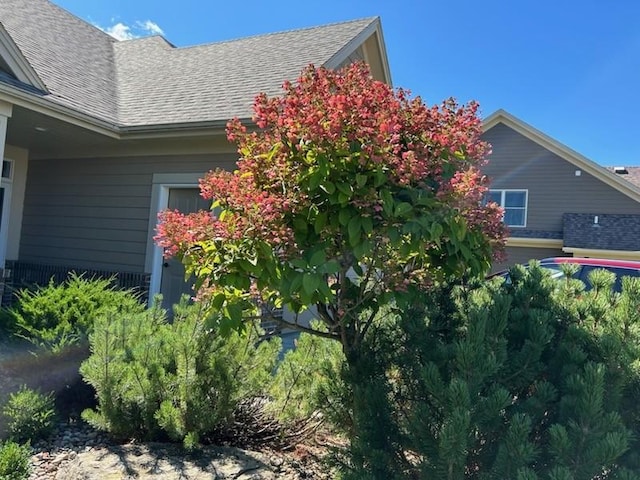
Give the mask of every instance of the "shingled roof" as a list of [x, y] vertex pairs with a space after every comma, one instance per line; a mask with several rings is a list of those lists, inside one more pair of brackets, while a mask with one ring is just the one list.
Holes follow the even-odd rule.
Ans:
[[35, 82], [21, 83], [0, 70], [0, 82], [121, 128], [223, 121], [232, 117], [250, 118], [252, 98], [259, 92], [278, 94], [283, 80], [296, 78], [302, 69], [309, 64], [336, 67], [379, 27], [379, 18], [371, 18], [178, 49], [159, 36], [123, 41], [119, 41], [47, 0], [0, 0], [0, 23], [17, 48], [13, 55], [21, 56], [37, 77]]
[[616, 174], [619, 178], [627, 181], [639, 187], [640, 187], [640, 166], [630, 166], [628, 167], [606, 167], [607, 170]]

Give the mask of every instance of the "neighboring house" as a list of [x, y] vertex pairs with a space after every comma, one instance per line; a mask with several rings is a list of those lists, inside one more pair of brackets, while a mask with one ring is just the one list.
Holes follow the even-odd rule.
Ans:
[[640, 259], [640, 167], [605, 168], [595, 163], [504, 111], [500, 110], [485, 119], [483, 138], [492, 145], [492, 153], [483, 171], [491, 178], [489, 197], [505, 207], [505, 222], [510, 226], [510, 235], [507, 241], [507, 261], [494, 266], [494, 270], [516, 263], [553, 256], [568, 256]]
[[206, 171], [218, 167], [233, 169], [238, 155], [224, 134], [226, 121], [233, 117], [250, 120], [252, 100], [257, 93], [279, 94], [284, 79], [294, 80], [307, 64], [336, 68], [357, 60], [367, 61], [375, 78], [391, 83], [380, 19], [371, 18], [179, 49], [158, 36], [120, 42], [47, 0], [0, 0], [0, 158], [2, 162], [0, 192], [0, 267], [5, 303], [13, 286], [46, 281], [53, 275], [64, 277], [70, 268], [106, 274], [118, 273], [120, 284], [141, 287], [146, 295], [161, 292], [170, 300], [176, 299], [184, 285], [182, 270], [172, 262], [166, 262], [152, 240], [158, 211], [168, 207], [189, 210], [201, 205], [196, 184]]

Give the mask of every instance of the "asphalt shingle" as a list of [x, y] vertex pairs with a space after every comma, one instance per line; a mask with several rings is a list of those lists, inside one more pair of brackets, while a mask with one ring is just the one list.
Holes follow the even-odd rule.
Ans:
[[114, 100], [116, 92], [114, 56], [112, 45], [117, 41], [95, 27], [48, 1], [42, 0], [0, 0], [0, 21], [30, 64], [47, 87], [48, 93], [45, 98], [107, 121], [117, 122], [117, 112]]
[[323, 65], [360, 32], [370, 25], [376, 19], [365, 19], [319, 27], [245, 38], [237, 40], [185, 48], [175, 48], [159, 37], [132, 40], [115, 44], [119, 98], [120, 119], [124, 125], [164, 124], [227, 119], [235, 116], [250, 117], [252, 100], [257, 93], [278, 94], [283, 80], [296, 78], [307, 64]]
[[[278, 94], [283, 80], [296, 78], [304, 67], [310, 64], [324, 65], [346, 49], [356, 49], [350, 42], [378, 19], [371, 18], [178, 49], [159, 36], [125, 41], [119, 41], [47, 0], [0, 0], [0, 21], [23, 55], [46, 86], [47, 92], [32, 92], [49, 100], [122, 127], [133, 127], [227, 120], [233, 117], [250, 117], [253, 98], [257, 93]], [[0, 81], [15, 86], [15, 80], [0, 76]]]
[[629, 182], [635, 185], [635, 186], [640, 187], [640, 166], [633, 166], [631, 167], [623, 167], [625, 173], [616, 173], [615, 168], [617, 167], [605, 167], [610, 171], [616, 174], [619, 178]]

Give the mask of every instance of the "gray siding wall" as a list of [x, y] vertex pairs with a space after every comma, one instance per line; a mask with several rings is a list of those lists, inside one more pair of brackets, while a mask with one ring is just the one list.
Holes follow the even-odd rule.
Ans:
[[[550, 232], [559, 232], [563, 231], [562, 213], [622, 214], [640, 214], [640, 204], [584, 171], [579, 177], [575, 175], [577, 167], [502, 124], [498, 124], [483, 135], [483, 139], [491, 143], [493, 152], [489, 158], [489, 163], [482, 169], [491, 179], [491, 187], [498, 189], [528, 189], [528, 208], [526, 229]], [[518, 227], [512, 227], [512, 235], [517, 236]]]
[[211, 155], [135, 157], [59, 160], [32, 160], [29, 165], [20, 248], [20, 261], [109, 270], [143, 272], [147, 242], [153, 173], [203, 173], [217, 167], [234, 169], [236, 156], [227, 154]]

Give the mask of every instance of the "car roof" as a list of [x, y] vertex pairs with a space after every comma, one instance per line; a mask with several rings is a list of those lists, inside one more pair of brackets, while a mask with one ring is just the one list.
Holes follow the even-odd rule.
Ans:
[[593, 266], [614, 267], [640, 269], [640, 261], [609, 259], [590, 258], [578, 257], [552, 257], [539, 260], [541, 265], [548, 264], [568, 263]]

